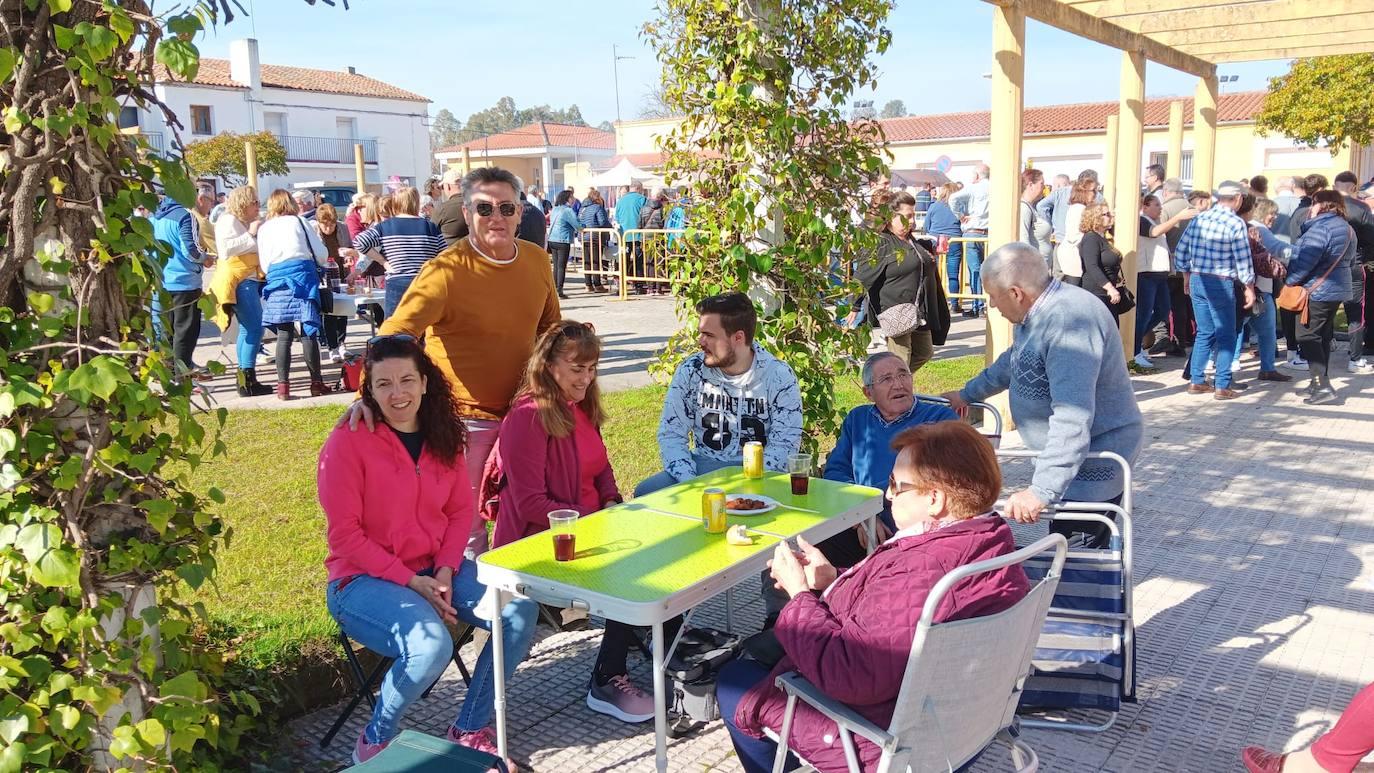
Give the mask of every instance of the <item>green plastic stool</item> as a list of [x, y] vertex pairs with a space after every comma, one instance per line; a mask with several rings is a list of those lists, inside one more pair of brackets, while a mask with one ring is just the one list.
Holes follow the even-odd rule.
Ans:
[[461, 773], [465, 771], [479, 772], [495, 769], [504, 773], [508, 773], [505, 762], [496, 756], [451, 743], [446, 740], [411, 730], [404, 730], [390, 742], [384, 750], [366, 762], [345, 769], [362, 773]]

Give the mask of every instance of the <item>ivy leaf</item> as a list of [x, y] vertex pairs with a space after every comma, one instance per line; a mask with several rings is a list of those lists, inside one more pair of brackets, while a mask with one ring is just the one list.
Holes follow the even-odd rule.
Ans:
[[72, 706], [63, 704], [54, 708], [52, 714], [52, 723], [56, 726], [64, 731], [70, 731], [76, 728], [80, 722], [81, 714], [79, 710]]
[[13, 743], [0, 750], [0, 773], [20, 773], [23, 769], [24, 763], [27, 756], [27, 745], [23, 743]]
[[8, 428], [0, 428], [0, 458], [6, 456], [17, 447], [17, 437], [14, 431]]
[[187, 81], [193, 81], [198, 73], [199, 61], [199, 53], [195, 46], [188, 41], [177, 38], [167, 38], [158, 42], [154, 59], [165, 66], [172, 72]]
[[194, 185], [188, 176], [185, 168], [179, 160], [159, 157], [150, 158], [158, 170], [158, 176], [164, 187], [165, 192], [175, 200], [189, 208], [194, 206], [196, 193]]
[[0, 81], [7, 81], [13, 72], [17, 59], [13, 48], [0, 48]]
[[0, 491], [8, 491], [14, 488], [22, 479], [22, 477], [14, 465], [10, 463], [5, 463], [0, 466]]
[[108, 22], [111, 28], [119, 37], [121, 41], [126, 42], [133, 36], [135, 29], [133, 22], [124, 10], [116, 6], [106, 6], [110, 10], [110, 14]]
[[51, 12], [55, 14], [70, 11], [73, 5], [73, 0], [47, 0], [47, 2]]
[[52, 523], [32, 523], [20, 530], [15, 545], [29, 562], [29, 574], [34, 581], [48, 587], [73, 587], [79, 583], [80, 561], [78, 552], [63, 543], [60, 529]]
[[184, 672], [162, 683], [159, 689], [159, 694], [161, 698], [183, 697], [198, 701], [206, 698], [207, 691], [205, 686], [193, 672]]
[[20, 713], [0, 718], [0, 739], [7, 744], [12, 744], [23, 734], [30, 729], [30, 720], [28, 716]]
[[162, 746], [166, 741], [166, 730], [159, 720], [150, 718], [139, 722], [135, 726], [138, 734], [144, 743], [154, 748]]

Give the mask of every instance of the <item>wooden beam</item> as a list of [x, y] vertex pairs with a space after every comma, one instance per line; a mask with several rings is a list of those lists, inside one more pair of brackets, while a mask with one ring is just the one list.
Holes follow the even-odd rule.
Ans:
[[1179, 71], [1202, 77], [1214, 77], [1216, 69], [1214, 64], [1168, 46], [1055, 0], [983, 0], [998, 7], [1014, 6], [1021, 9], [1026, 17], [1116, 49], [1141, 53], [1150, 60]]
[[1101, 177], [1101, 193], [1107, 204], [1111, 206], [1115, 200], [1118, 158], [1119, 138], [1119, 114], [1111, 114], [1106, 117], [1104, 162]]
[[[1260, 40], [1291, 45], [1288, 41], [1296, 37], [1323, 38], [1328, 35], [1340, 35], [1364, 31], [1368, 34], [1374, 34], [1374, 15], [1350, 17], [1333, 16], [1285, 23], [1251, 24], [1227, 28], [1224, 40], [1231, 42]], [[1150, 37], [1173, 47], [1186, 48], [1191, 46], [1221, 42], [1222, 36], [1212, 27], [1149, 33]]]
[[[1138, 222], [1143, 142], [1145, 95], [1145, 60], [1143, 55], [1135, 52], [1123, 52], [1121, 65], [1119, 118], [1118, 122], [1116, 180], [1113, 211], [1117, 222], [1122, 223], [1114, 231], [1114, 245], [1122, 257], [1121, 273], [1133, 293], [1137, 290], [1136, 271], [1140, 230], [1132, 226]], [[1120, 316], [1118, 325], [1124, 357], [1131, 358], [1134, 348], [1135, 316], [1133, 310]]]
[[1322, 45], [1285, 48], [1260, 48], [1242, 51], [1218, 51], [1202, 54], [1208, 59], [1216, 63], [1276, 60], [1326, 56], [1342, 54], [1374, 53], [1374, 44], [1359, 43], [1332, 46]]
[[1338, 46], [1359, 45], [1367, 46], [1369, 51], [1374, 51], [1374, 30], [1357, 31], [1275, 38], [1267, 39], [1231, 41], [1213, 40], [1202, 43], [1178, 46], [1183, 49], [1202, 57], [1210, 58], [1214, 54], [1309, 48], [1329, 48]]
[[1265, 4], [1250, 4], [1239, 6], [1210, 6], [1193, 10], [1154, 13], [1137, 16], [1113, 18], [1113, 22], [1125, 28], [1147, 35], [1170, 31], [1226, 28], [1227, 33], [1246, 27], [1276, 26], [1283, 28], [1293, 23], [1299, 24], [1321, 18], [1339, 17], [1354, 18], [1367, 15], [1374, 11], [1370, 0], [1323, 0], [1316, 2], [1309, 0], [1282, 0]]

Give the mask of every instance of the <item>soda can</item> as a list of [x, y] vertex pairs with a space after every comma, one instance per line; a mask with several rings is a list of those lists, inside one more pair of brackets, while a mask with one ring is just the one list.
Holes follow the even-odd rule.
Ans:
[[706, 488], [702, 496], [702, 520], [705, 531], [713, 534], [726, 532], [727, 527], [726, 494], [722, 488]]
[[760, 479], [764, 474], [764, 452], [763, 443], [756, 441], [751, 441], [744, 444], [743, 449], [743, 467], [745, 478]]

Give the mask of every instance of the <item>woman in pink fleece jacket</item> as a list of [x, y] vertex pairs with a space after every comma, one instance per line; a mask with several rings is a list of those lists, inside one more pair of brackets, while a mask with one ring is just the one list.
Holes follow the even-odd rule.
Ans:
[[[761, 731], [780, 728], [786, 697], [775, 684], [776, 676], [793, 670], [879, 727], [890, 725], [917, 623], [929, 592], [944, 575], [957, 567], [1014, 552], [1012, 530], [992, 508], [1001, 488], [1001, 474], [991, 444], [971, 426], [952, 420], [916, 426], [899, 434], [892, 443], [899, 452], [887, 493], [898, 532], [861, 562], [840, 575], [819, 550], [799, 539], [801, 555], [795, 555], [780, 543], [770, 564], [775, 583], [792, 598], [781, 612], [774, 629], [785, 656], [770, 670], [752, 660], [736, 660], [721, 670], [717, 684], [718, 705], [746, 773], [770, 771], [777, 747]], [[965, 579], [945, 597], [935, 619], [942, 622], [994, 614], [1011, 607], [1029, 592], [1029, 582], [1019, 565]], [[849, 769], [835, 723], [808, 705], [797, 705], [789, 745], [822, 773]], [[874, 770], [881, 750], [856, 735], [857, 752], [864, 770]]]
[[[493, 622], [478, 616], [475, 609], [487, 588], [476, 580], [476, 566], [462, 555], [475, 514], [471, 487], [463, 457], [466, 434], [454, 408], [448, 382], [412, 336], [403, 335], [378, 336], [370, 341], [365, 362], [366, 385], [362, 399], [381, 421], [374, 432], [354, 431], [345, 424], [335, 428], [320, 453], [317, 477], [319, 497], [327, 518], [327, 608], [349, 638], [394, 661], [383, 682], [371, 719], [356, 742], [353, 758], [359, 764], [380, 752], [398, 732], [398, 723], [410, 705], [441, 675], [452, 659], [453, 643], [447, 626], [462, 621], [489, 631]], [[491, 640], [479, 656], [462, 710], [447, 732], [451, 742], [496, 754], [495, 738], [489, 725], [494, 704]], [[528, 653], [538, 608], [528, 599], [517, 599], [500, 611], [507, 679]]]
[[[590, 325], [565, 319], [539, 337], [527, 368], [523, 386], [501, 426], [497, 452], [501, 473], [493, 546], [500, 546], [548, 529], [547, 514], [554, 510], [572, 509], [586, 515], [622, 501], [599, 429], [605, 418], [595, 377], [602, 345]], [[585, 702], [594, 710], [631, 723], [646, 722], [655, 716], [652, 697], [629, 680], [626, 658], [635, 641], [634, 628], [608, 619]], [[680, 619], [665, 624], [665, 637], [675, 637]]]

